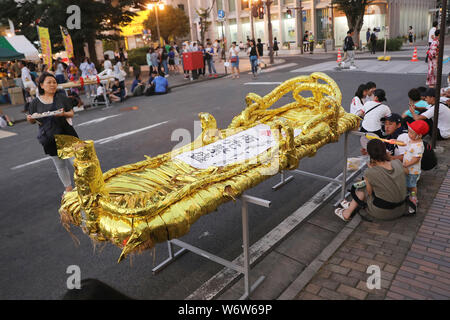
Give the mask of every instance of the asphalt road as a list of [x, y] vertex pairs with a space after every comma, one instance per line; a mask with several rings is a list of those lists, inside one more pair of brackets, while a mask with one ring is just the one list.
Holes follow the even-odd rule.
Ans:
[[[223, 267], [191, 253], [187, 253], [157, 275], [152, 274], [151, 268], [167, 257], [166, 243], [160, 244], [153, 250], [116, 264], [120, 249], [108, 243], [101, 247], [94, 248], [88, 237], [77, 228], [72, 230], [81, 242], [80, 246], [76, 246], [69, 235], [60, 224], [58, 210], [63, 189], [51, 160], [43, 160], [30, 165], [20, 166], [46, 157], [36, 139], [37, 127], [24, 122], [11, 128], [18, 135], [0, 139], [0, 193], [1, 197], [0, 218], [1, 259], [0, 268], [0, 299], [60, 299], [66, 291], [67, 269], [70, 265], [80, 266], [82, 279], [97, 278], [131, 297], [141, 299], [184, 299]], [[115, 136], [114, 140], [95, 146], [103, 171], [126, 164], [144, 160], [144, 155], [153, 156], [167, 152], [178, 144], [179, 140], [171, 141], [172, 134], [179, 128], [194, 135], [194, 122], [199, 112], [209, 112], [216, 118], [218, 127], [225, 128], [234, 116], [240, 113], [245, 106], [244, 98], [249, 91], [264, 95], [277, 85], [243, 85], [248, 82], [273, 82], [282, 81], [301, 74], [288, 72], [299, 67], [323, 61], [293, 58], [287, 58], [288, 62], [298, 62], [297, 66], [260, 75], [257, 80], [252, 80], [250, 75], [242, 74], [239, 80], [220, 79], [174, 89], [170, 95], [134, 98], [106, 110], [100, 109], [78, 113], [73, 120], [81, 139], [98, 140]], [[278, 175], [249, 190], [248, 194], [271, 200], [273, 205], [269, 210], [250, 205], [250, 241], [255, 242], [276, 226], [322, 188], [326, 183], [304, 177], [298, 177], [279, 191], [273, 192], [270, 187], [280, 180]], [[231, 261], [242, 252], [240, 203], [229, 202], [197, 221], [183, 240]], [[343, 93], [343, 105], [347, 110], [358, 84], [372, 80], [387, 92], [388, 104], [394, 112], [402, 112], [408, 104], [407, 92], [410, 88], [424, 85], [424, 75], [388, 75], [357, 72], [334, 72], [329, 74], [339, 85]], [[300, 169], [335, 177], [342, 171], [343, 138], [339, 143], [326, 145], [312, 158], [301, 160]], [[356, 137], [350, 137], [350, 155], [358, 155], [359, 149]], [[160, 125], [120, 137], [116, 135], [155, 125]], [[138, 110], [124, 112], [119, 109], [129, 106], [139, 106]], [[289, 102], [291, 97], [284, 97], [280, 104]], [[330, 211], [330, 221], [337, 218]], [[96, 119], [103, 121], [86, 123]]]

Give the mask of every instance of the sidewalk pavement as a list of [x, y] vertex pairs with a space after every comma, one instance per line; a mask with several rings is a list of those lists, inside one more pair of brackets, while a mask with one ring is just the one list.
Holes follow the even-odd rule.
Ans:
[[[347, 239], [323, 265], [307, 284], [302, 287], [297, 287], [296, 295], [289, 298], [302, 300], [317, 299], [357, 299], [362, 300], [403, 299], [450, 299], [450, 164], [450, 141], [440, 141], [437, 146], [443, 148], [443, 152], [438, 154], [438, 167], [428, 171], [423, 171], [418, 187], [419, 209], [414, 217], [405, 217], [392, 221], [370, 222], [362, 221]], [[368, 289], [367, 281], [372, 272], [367, 271], [369, 266], [378, 266], [381, 271], [381, 289]]]
[[[167, 79], [171, 89], [204, 81], [215, 80], [226, 76], [231, 73], [231, 68], [225, 69], [223, 61], [216, 58], [215, 65], [218, 76], [217, 78], [213, 77], [209, 77], [208, 69], [206, 67], [206, 76], [201, 76], [196, 80], [185, 79], [183, 72], [179, 73], [171, 73]], [[18, 123], [26, 121], [26, 113], [21, 111], [25, 109], [23, 104], [17, 105], [7, 105], [5, 104], [0, 106], [4, 114], [8, 115], [14, 123]], [[251, 66], [249, 60], [244, 53], [240, 53], [240, 72], [246, 72], [251, 70]], [[141, 67], [141, 79], [143, 82], [147, 82], [149, 75], [148, 67]], [[126, 88], [130, 91], [131, 85], [134, 79], [135, 78], [128, 76], [125, 81]], [[100, 106], [98, 107], [93, 107], [86, 109], [74, 108], [74, 112], [79, 112], [98, 108], [102, 108], [105, 106]], [[134, 97], [128, 97], [125, 102], [119, 103], [113, 103], [112, 106], [122, 106], [130, 101]], [[265, 65], [264, 69], [270, 67], [269, 57], [263, 57], [263, 61]], [[282, 64], [286, 61], [278, 58], [274, 60], [274, 65]], [[80, 97], [85, 104], [89, 104], [87, 98], [84, 94], [80, 94]]]
[[[450, 141], [438, 141], [438, 166], [430, 171], [424, 171], [418, 184], [419, 209], [417, 215], [410, 217], [404, 217], [391, 221], [367, 222], [357, 215], [347, 223], [334, 216], [334, 201], [328, 201], [323, 207], [312, 214], [293, 231], [289, 233], [262, 258], [254, 262], [250, 273], [251, 285], [261, 276], [267, 277], [250, 295], [250, 299], [259, 300], [356, 300], [413, 299], [450, 299]], [[243, 294], [244, 284], [242, 277], [213, 298], [221, 300], [237, 299]], [[366, 283], [373, 272], [368, 272], [369, 265], [379, 267], [381, 274], [381, 288], [369, 290]], [[187, 299], [203, 299], [202, 290], [198, 290]], [[218, 286], [224, 274], [211, 279], [212, 284]], [[251, 255], [251, 261], [256, 260]]]

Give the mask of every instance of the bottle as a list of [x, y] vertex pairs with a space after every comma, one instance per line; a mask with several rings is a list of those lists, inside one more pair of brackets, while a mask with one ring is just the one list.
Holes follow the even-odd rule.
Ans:
[[352, 185], [357, 189], [360, 189], [365, 187], [366, 185], [364, 180], [357, 182]]
[[410, 199], [413, 204], [414, 202], [414, 204], [416, 207], [415, 209], [411, 207], [409, 207], [409, 213], [412, 214], [416, 213], [417, 209], [417, 202], [416, 192], [412, 191], [410, 195]]

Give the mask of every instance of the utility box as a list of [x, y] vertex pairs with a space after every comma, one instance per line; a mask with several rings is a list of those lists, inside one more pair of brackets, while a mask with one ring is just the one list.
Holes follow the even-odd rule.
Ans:
[[11, 104], [16, 105], [20, 104], [24, 104], [25, 102], [23, 93], [23, 89], [20, 87], [14, 87], [8, 89], [8, 93], [10, 97]]
[[184, 52], [182, 55], [183, 60], [184, 70], [190, 71], [199, 69], [203, 69], [204, 67], [203, 53], [199, 51], [194, 51], [196, 52]]

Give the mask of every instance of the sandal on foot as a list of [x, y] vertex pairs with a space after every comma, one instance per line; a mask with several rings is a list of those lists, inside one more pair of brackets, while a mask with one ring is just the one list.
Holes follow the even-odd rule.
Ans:
[[344, 200], [343, 200], [339, 203], [340, 204], [338, 205], [344, 209], [350, 208], [349, 207], [351, 202], [346, 200], [345, 198]]
[[338, 209], [334, 209], [336, 210], [334, 211], [337, 216], [341, 219], [346, 222], [350, 221], [350, 219], [346, 219], [343, 214], [343, 213], [345, 209], [341, 208], [336, 208]]

